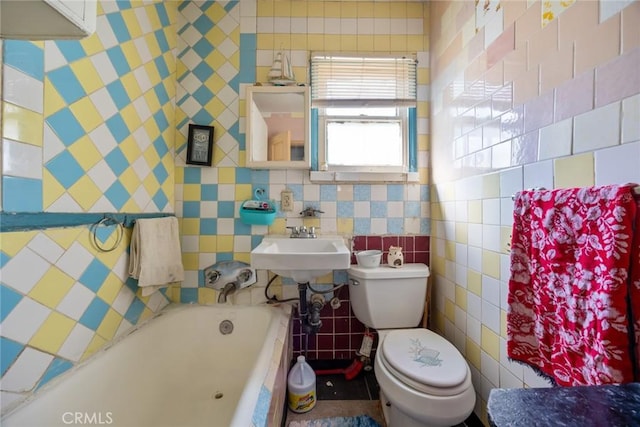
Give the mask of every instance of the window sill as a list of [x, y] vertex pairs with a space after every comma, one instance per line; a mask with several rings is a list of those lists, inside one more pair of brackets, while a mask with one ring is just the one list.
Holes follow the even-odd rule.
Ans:
[[334, 182], [338, 183], [343, 182], [374, 183], [405, 182], [408, 183], [419, 183], [419, 176], [418, 172], [355, 172], [333, 171], [310, 171], [310, 182], [321, 183]]

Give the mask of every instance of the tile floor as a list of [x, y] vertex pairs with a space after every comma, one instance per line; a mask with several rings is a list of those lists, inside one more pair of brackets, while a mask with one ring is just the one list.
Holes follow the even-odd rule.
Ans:
[[[315, 407], [310, 412], [298, 414], [287, 409], [287, 415], [282, 427], [288, 426], [291, 421], [298, 421], [340, 416], [355, 416], [365, 414], [377, 421], [381, 427], [386, 427], [382, 413], [379, 397], [379, 388], [373, 370], [367, 371], [362, 370], [357, 377], [351, 380], [346, 380], [344, 375], [318, 375], [316, 379], [316, 390], [317, 402]], [[309, 362], [314, 369], [344, 368], [349, 365], [349, 361], [310, 361]], [[473, 413], [466, 421], [455, 427], [482, 427], [482, 423]]]

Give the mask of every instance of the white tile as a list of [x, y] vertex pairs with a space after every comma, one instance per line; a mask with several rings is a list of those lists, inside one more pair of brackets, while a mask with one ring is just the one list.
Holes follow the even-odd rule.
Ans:
[[533, 388], [548, 388], [552, 387], [549, 381], [536, 373], [532, 368], [528, 366], [524, 366], [524, 381], [527, 386]]
[[305, 34], [306, 36], [307, 30], [307, 20], [306, 18], [298, 17], [292, 17], [291, 20], [291, 33], [294, 34]]
[[478, 247], [482, 247], [482, 224], [469, 223], [467, 231], [468, 236], [467, 237], [468, 245]]
[[43, 305], [25, 296], [7, 316], [1, 324], [2, 335], [13, 340], [23, 344], [27, 344], [52, 311]]
[[[289, 17], [275, 17], [274, 20], [274, 32], [282, 34], [282, 33], [287, 34], [291, 33], [291, 18]], [[258, 20], [260, 19], [262, 18], [258, 18]]]
[[325, 18], [324, 21], [324, 33], [327, 34], [340, 34], [341, 32], [341, 22], [340, 18]]
[[468, 267], [474, 270], [478, 271], [482, 271], [482, 249], [478, 247], [468, 246]]
[[605, 106], [577, 116], [574, 119], [574, 134], [573, 153], [579, 153], [591, 151], [619, 144], [620, 142], [620, 120], [621, 102], [615, 102]]
[[462, 287], [463, 288], [467, 289], [467, 269], [466, 267], [462, 265], [456, 264], [456, 276], [455, 280], [457, 285]]
[[374, 19], [372, 18], [357, 18], [357, 34], [360, 35], [370, 35], [374, 33]]
[[29, 248], [24, 248], [4, 265], [2, 269], [2, 282], [25, 294], [29, 292], [43, 276], [49, 268], [51, 264], [39, 256]]
[[482, 302], [480, 297], [471, 291], [467, 291], [467, 309], [468, 315], [473, 317], [478, 320], [482, 320]]
[[455, 259], [456, 263], [462, 266], [466, 266], [467, 264], [467, 247], [465, 244], [459, 243], [455, 243]]
[[523, 188], [528, 189], [539, 188], [554, 189], [553, 160], [547, 160], [529, 164], [524, 166], [524, 177]]
[[106, 88], [107, 87], [103, 87], [89, 95], [89, 97], [96, 109], [100, 114], [104, 121], [110, 118], [118, 112], [118, 109], [113, 100]]
[[95, 257], [78, 242], [74, 242], [71, 246], [59, 260], [56, 264], [57, 267], [73, 278], [77, 280], [81, 277], [82, 274]]
[[511, 197], [505, 197], [500, 199], [500, 224], [504, 226], [513, 226], [513, 212], [514, 202]]
[[[104, 160], [101, 160], [93, 166], [87, 173], [95, 185], [103, 192], [105, 192], [116, 182], [117, 178], [112, 170]], [[140, 159], [146, 164], [146, 160], [141, 155]]]
[[112, 302], [112, 307], [115, 311], [124, 316], [126, 313], [135, 297], [135, 295], [128, 286], [123, 286], [120, 290], [113, 303]]
[[571, 155], [572, 141], [572, 131], [573, 119], [570, 118], [540, 129], [538, 153], [538, 160], [552, 159], [559, 157]]
[[389, 33], [393, 35], [402, 35], [407, 34], [407, 20], [404, 18], [390, 18], [389, 20], [390, 22]]
[[640, 120], [638, 119], [640, 116], [640, 94], [638, 94], [626, 99], [622, 101], [622, 132], [621, 139], [622, 143], [626, 143], [640, 140]]
[[51, 71], [66, 65], [68, 64], [66, 58], [64, 57], [54, 41], [45, 41], [44, 60], [44, 68], [45, 72]]
[[252, 237], [247, 235], [235, 235], [234, 238], [234, 252], [244, 252], [246, 253], [251, 252], [252, 248], [251, 245], [251, 241]]
[[500, 171], [500, 197], [510, 197], [518, 191], [521, 191], [523, 188], [523, 167], [517, 167], [511, 169]]
[[79, 320], [95, 296], [96, 294], [78, 282], [76, 282], [56, 308], [60, 312], [77, 321]]
[[2, 162], [3, 174], [19, 177], [42, 180], [42, 169], [33, 165], [42, 165], [43, 161], [43, 149], [40, 147], [11, 140], [3, 139], [2, 154]]
[[490, 356], [484, 351], [481, 351], [481, 371], [483, 375], [491, 382], [494, 388], [498, 386], [500, 382], [500, 367], [498, 362]]
[[134, 13], [136, 16], [136, 20], [138, 23], [143, 34], [146, 34], [152, 31], [153, 29], [149, 20], [145, 8], [134, 8]]
[[482, 225], [482, 248], [490, 250], [497, 252], [501, 252], [501, 231], [500, 226], [496, 225]]
[[503, 366], [517, 378], [522, 381], [524, 377], [523, 365], [517, 362], [510, 361], [507, 354], [507, 349], [506, 340], [500, 336], [500, 364]]
[[602, 23], [635, 1], [633, 0], [616, 0], [614, 1], [608, 0], [604, 1], [600, 1], [599, 4], [599, 22]]
[[43, 145], [44, 143], [43, 154], [43, 163], [47, 162], [65, 150], [66, 148], [55, 133], [46, 122], [44, 126]]
[[43, 113], [43, 95], [44, 91], [42, 82], [10, 66], [5, 66], [3, 76], [3, 96], [5, 101], [25, 108], [34, 112]]
[[76, 323], [76, 324], [58, 352], [60, 356], [73, 361], [78, 361], [85, 352], [95, 333], [91, 330], [80, 323]]
[[596, 185], [634, 183], [640, 183], [640, 141], [605, 149], [595, 151], [595, 181]]
[[487, 224], [500, 225], [500, 199], [496, 198], [486, 199], [482, 200], [482, 220], [483, 224]]
[[508, 282], [502, 282], [501, 280], [500, 285], [500, 308], [503, 310], [508, 311], [508, 299], [509, 289]]
[[463, 332], [461, 329], [456, 329], [454, 337], [453, 343], [458, 350], [461, 354], [465, 354], [466, 350], [466, 337], [467, 339], [466, 330], [466, 324]]
[[[129, 332], [133, 326], [130, 322], [123, 318], [117, 330], [114, 338], [120, 337], [120, 336]], [[157, 294], [159, 293], [153, 293], [155, 294], [153, 295]]]
[[308, 34], [322, 34], [324, 31], [324, 19], [322, 18], [309, 17], [307, 20], [307, 30]]
[[500, 383], [498, 387], [507, 389], [514, 388], [523, 388], [524, 384], [522, 380], [519, 379], [514, 375], [504, 366], [500, 366]]
[[47, 208], [48, 212], [84, 212], [84, 209], [67, 193], [65, 193]]
[[468, 205], [466, 200], [460, 200], [455, 202], [455, 220], [458, 222], [468, 222]]
[[483, 299], [482, 304], [482, 323], [489, 328], [498, 334], [500, 333], [500, 309], [496, 306], [490, 303]]
[[455, 305], [454, 319], [455, 327], [464, 332], [466, 332], [467, 317], [467, 313], [459, 307]]
[[2, 391], [0, 394], [0, 399], [1, 411], [4, 415], [4, 413], [8, 413], [11, 409], [15, 407], [29, 395], [16, 393], [6, 392]]
[[90, 137], [98, 151], [105, 157], [115, 148], [119, 145], [109, 130], [107, 126], [103, 123], [95, 129], [89, 133]]
[[424, 24], [423, 19], [419, 18], [409, 18], [411, 19], [407, 19], [407, 24], [406, 22], [407, 30], [407, 34], [414, 35], [420, 35], [424, 33]]
[[354, 217], [363, 217], [367, 218], [370, 217], [370, 202], [366, 201], [354, 201]]
[[501, 254], [500, 257], [500, 280], [505, 282], [509, 280], [510, 278], [510, 273], [511, 261], [510, 254]]
[[341, 21], [341, 30], [340, 30], [342, 35], [353, 35], [357, 34], [357, 19], [355, 18], [342, 18]]
[[169, 302], [163, 294], [159, 292], [154, 292], [156, 293], [152, 294], [147, 303], [147, 307], [154, 313], [158, 313], [163, 308], [169, 304]]
[[388, 186], [384, 185], [374, 184], [376, 185], [371, 185], [371, 201], [386, 201], [387, 199], [387, 187]]
[[5, 374], [0, 381], [1, 385], [3, 391], [18, 392], [24, 392], [31, 391], [35, 387], [53, 359], [53, 356], [34, 349], [27, 346], [14, 363]]
[[188, 252], [194, 253], [199, 251], [199, 236], [195, 236], [183, 235], [181, 238], [181, 248], [183, 253]]
[[114, 265], [112, 271], [122, 282], [126, 282], [129, 276], [129, 255], [127, 252], [123, 252], [118, 259]]
[[396, 218], [399, 217], [404, 217], [404, 202], [400, 201], [391, 201], [387, 203], [387, 216]]
[[64, 252], [64, 249], [60, 246], [54, 241], [41, 231], [28, 243], [27, 247], [35, 252], [39, 255], [44, 258], [50, 263], [55, 263]]
[[489, 276], [483, 275], [482, 278], [482, 299], [496, 306], [500, 306], [500, 282], [496, 279]]
[[374, 34], [379, 35], [386, 35], [390, 34], [391, 28], [391, 19], [389, 18], [374, 18], [373, 24], [374, 26]]
[[471, 316], [467, 316], [467, 334], [468, 338], [478, 344], [481, 344], [481, 324], [479, 320]]
[[90, 60], [98, 73], [104, 85], [106, 85], [118, 79], [118, 74], [112, 64], [105, 50], [95, 55], [91, 56]]

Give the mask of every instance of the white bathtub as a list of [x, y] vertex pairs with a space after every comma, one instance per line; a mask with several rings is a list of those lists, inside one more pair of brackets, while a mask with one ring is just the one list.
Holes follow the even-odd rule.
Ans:
[[[2, 427], [29, 426], [109, 425], [126, 427], [249, 426], [267, 424], [267, 412], [275, 393], [283, 394], [282, 387], [277, 385], [278, 369], [288, 364], [286, 348], [290, 309], [261, 306], [250, 307], [223, 305], [209, 306], [177, 305], [170, 307], [77, 368], [69, 371], [45, 386], [34, 397], [1, 420]], [[218, 328], [224, 319], [233, 322], [233, 332], [224, 336]], [[284, 395], [274, 400], [282, 407]]]

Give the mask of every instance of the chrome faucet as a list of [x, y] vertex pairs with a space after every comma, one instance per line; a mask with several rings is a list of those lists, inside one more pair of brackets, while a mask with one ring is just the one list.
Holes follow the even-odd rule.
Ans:
[[291, 233], [290, 238], [317, 238], [316, 229], [320, 227], [316, 227], [312, 226], [308, 228], [305, 226], [289, 226], [285, 228], [291, 229]]
[[217, 303], [226, 303], [227, 301], [227, 297], [235, 292], [238, 288], [239, 283], [236, 281], [228, 283], [219, 291], [219, 293]]

